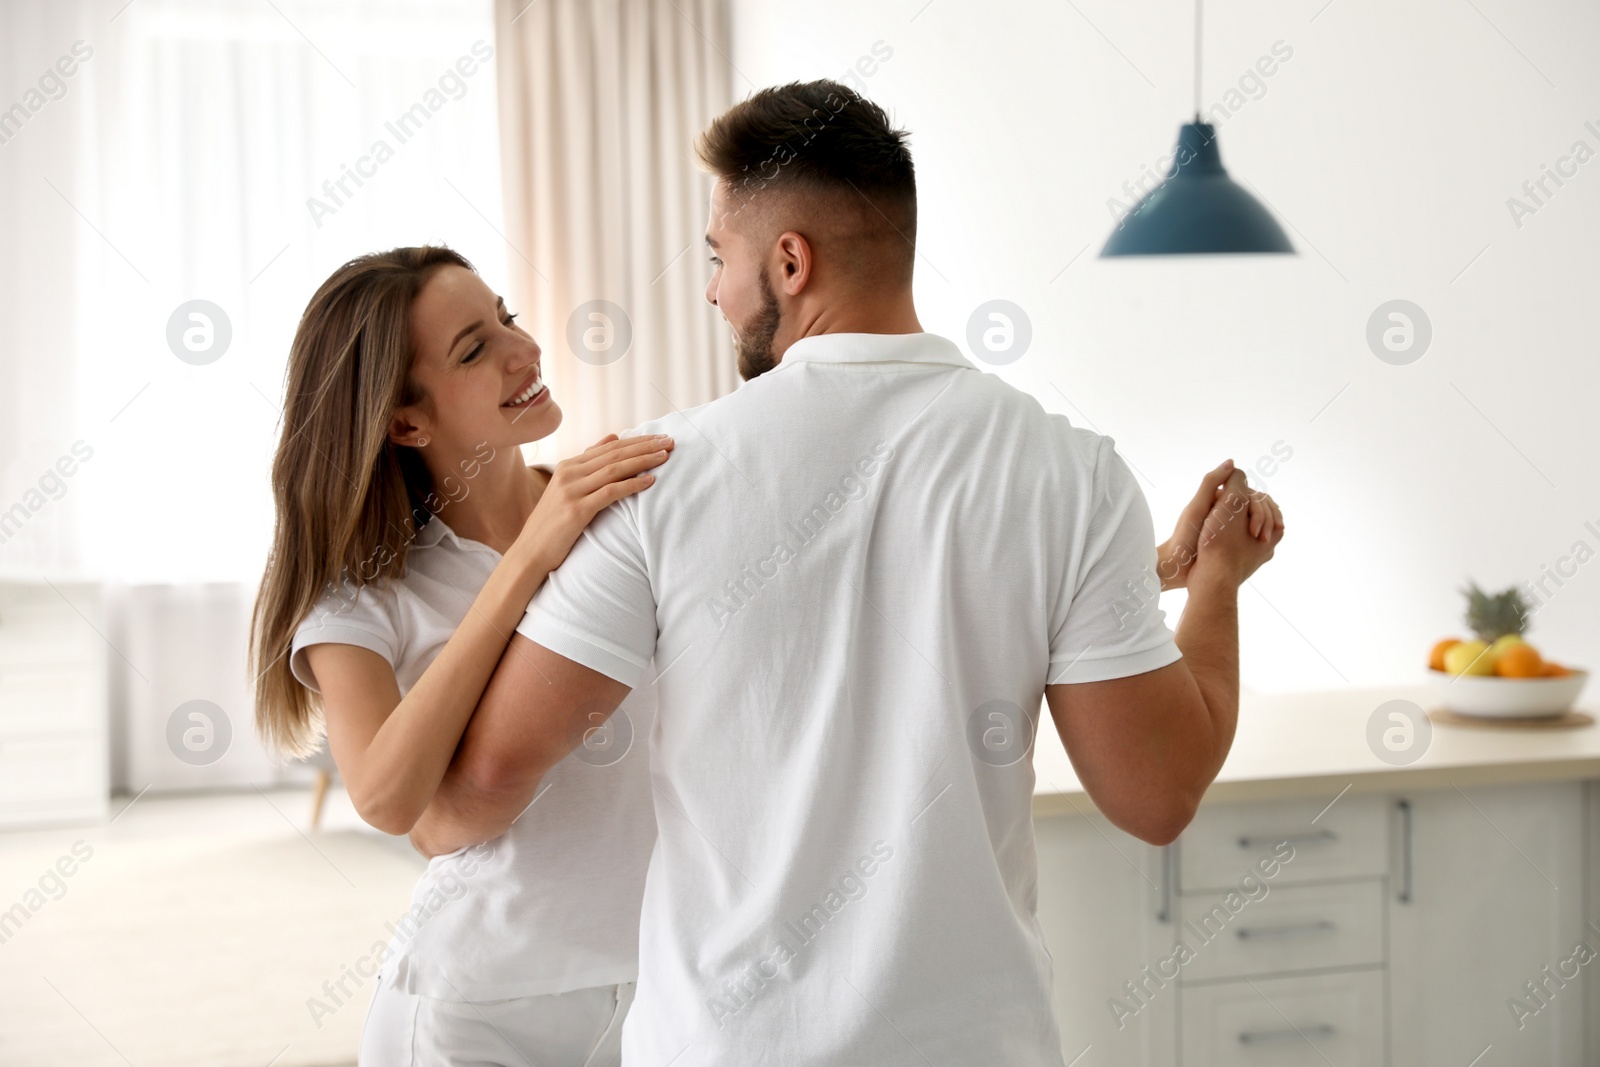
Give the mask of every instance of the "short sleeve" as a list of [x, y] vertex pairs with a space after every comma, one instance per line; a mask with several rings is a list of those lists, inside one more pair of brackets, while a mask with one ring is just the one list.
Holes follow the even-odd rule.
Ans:
[[368, 649], [383, 657], [392, 666], [396, 664], [401, 643], [384, 591], [380, 587], [370, 584], [358, 587], [342, 584], [339, 588], [324, 595], [297, 629], [291, 645], [290, 666], [295, 678], [313, 692], [321, 692], [304, 650], [312, 645], [328, 643], [347, 644]]
[[656, 606], [632, 499], [625, 499], [609, 506], [592, 521], [562, 564], [548, 578], [530, 604], [516, 632], [562, 656], [632, 687], [640, 682], [654, 653], [657, 635]]
[[1057, 620], [1051, 636], [1048, 682], [1054, 684], [1102, 681], [1146, 673], [1182, 658], [1159, 604], [1160, 585], [1153, 523], [1147, 502], [1126, 462], [1115, 451], [1111, 439], [1101, 438], [1095, 464], [1093, 501], [1072, 595], [1061, 599], [1067, 606], [1064, 617]]

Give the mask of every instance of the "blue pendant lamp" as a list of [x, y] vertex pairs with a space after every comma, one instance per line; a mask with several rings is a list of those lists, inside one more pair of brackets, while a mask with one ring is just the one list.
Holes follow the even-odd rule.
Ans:
[[1229, 178], [1222, 163], [1213, 125], [1200, 122], [1200, 76], [1201, 0], [1196, 0], [1195, 65], [1195, 122], [1180, 127], [1173, 164], [1160, 184], [1135, 204], [1104, 245], [1100, 257], [1155, 255], [1266, 253], [1294, 254], [1294, 249], [1279, 223], [1253, 195]]

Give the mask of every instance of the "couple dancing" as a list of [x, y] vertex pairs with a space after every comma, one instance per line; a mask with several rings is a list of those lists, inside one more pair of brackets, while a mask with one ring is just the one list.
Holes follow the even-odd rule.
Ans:
[[[743, 385], [730, 396], [600, 443], [550, 470], [521, 465], [519, 446], [552, 433], [562, 414], [540, 378], [541, 348], [461, 257], [443, 248], [403, 248], [346, 263], [313, 296], [294, 340], [274, 483], [279, 520], [254, 626], [260, 731], [283, 750], [309, 751], [323, 732], [360, 815], [430, 856], [414, 915], [386, 948], [362, 1036], [361, 1063], [518, 1065], [1062, 1065], [1048, 954], [1036, 919], [1031, 744], [1042, 697], [1087, 792], [1110, 821], [1151, 843], [1171, 841], [1187, 823], [1231, 745], [1238, 699], [1237, 587], [1272, 554], [1284, 528], [1276, 506], [1227, 463], [1206, 475], [1171, 539], [1157, 547], [1147, 502], [1109, 439], [1074, 427], [921, 329], [911, 298], [917, 195], [906, 137], [875, 104], [823, 80], [761, 91], [711, 123], [696, 148], [715, 181], [706, 236], [712, 268], [706, 295], [734, 330]], [[1125, 603], [1152, 575], [1190, 594], [1175, 636], [1154, 602], [1130, 614]]]

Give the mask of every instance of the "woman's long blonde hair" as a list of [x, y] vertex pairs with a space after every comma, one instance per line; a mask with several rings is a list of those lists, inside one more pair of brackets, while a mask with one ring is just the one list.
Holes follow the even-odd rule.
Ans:
[[253, 611], [250, 640], [258, 733], [273, 751], [302, 757], [317, 749], [323, 731], [319, 701], [292, 674], [288, 657], [295, 631], [325, 593], [349, 589], [405, 573], [408, 546], [431, 514], [432, 479], [416, 451], [387, 440], [395, 409], [422, 399], [411, 380], [414, 352], [408, 324], [411, 304], [436, 269], [451, 265], [474, 269], [465, 258], [445, 246], [401, 247], [359, 257], [341, 266], [316, 291], [300, 320], [289, 355], [282, 429], [271, 476], [276, 515], [272, 548]]

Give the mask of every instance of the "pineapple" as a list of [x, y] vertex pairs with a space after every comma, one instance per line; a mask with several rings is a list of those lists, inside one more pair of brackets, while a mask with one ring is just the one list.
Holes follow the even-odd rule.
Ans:
[[1539, 651], [1527, 643], [1522, 636], [1528, 628], [1532, 611], [1527, 598], [1515, 587], [1496, 594], [1486, 593], [1470, 580], [1463, 592], [1467, 599], [1466, 622], [1477, 638], [1465, 641], [1452, 637], [1437, 642], [1429, 654], [1429, 669], [1452, 675], [1489, 675], [1517, 679], [1566, 677], [1578, 672], [1545, 659]]
[[1520, 637], [1527, 628], [1529, 608], [1523, 594], [1515, 587], [1493, 595], [1486, 593], [1471, 581], [1463, 592], [1467, 598], [1466, 623], [1478, 638], [1492, 645], [1500, 638], [1508, 636]]

